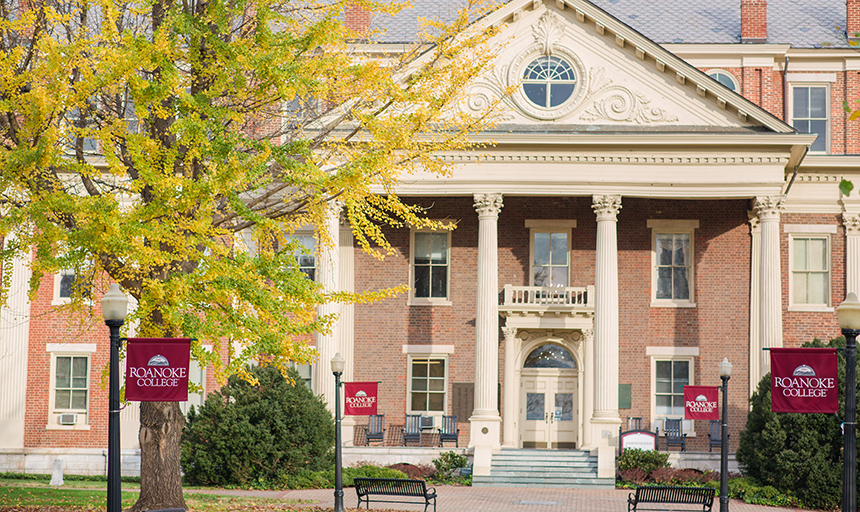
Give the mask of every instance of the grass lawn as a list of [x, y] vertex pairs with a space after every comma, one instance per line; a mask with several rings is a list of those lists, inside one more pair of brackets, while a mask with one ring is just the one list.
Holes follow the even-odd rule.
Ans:
[[[106, 506], [105, 482], [73, 482], [77, 484], [98, 484], [101, 488], [53, 488], [45, 486], [47, 482], [29, 481], [13, 480], [3, 479], [0, 483], [0, 511], [8, 510], [37, 509], [80, 511], [85, 510], [104, 510]], [[223, 512], [244, 510], [248, 511], [259, 510], [289, 509], [289, 505], [302, 503], [298, 500], [251, 497], [243, 497], [197, 493], [192, 490], [185, 490], [186, 503], [193, 511], [208, 512]], [[122, 509], [131, 507], [137, 499], [137, 491], [122, 491]], [[123, 487], [127, 487], [127, 483], [123, 483]]]

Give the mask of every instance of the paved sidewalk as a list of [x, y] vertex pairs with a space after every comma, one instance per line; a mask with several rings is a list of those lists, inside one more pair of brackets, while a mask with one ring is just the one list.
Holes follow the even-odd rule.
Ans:
[[[564, 511], [587, 512], [625, 512], [627, 508], [627, 497], [631, 490], [617, 489], [589, 489], [575, 490], [569, 489], [490, 487], [437, 486], [437, 512], [551, 512]], [[219, 491], [218, 494], [231, 494], [292, 499], [313, 500], [317, 502], [306, 506], [333, 507], [334, 498], [332, 489], [269, 491]], [[730, 512], [794, 512], [802, 509], [781, 508], [747, 504], [737, 500], [731, 500], [729, 506]], [[371, 503], [371, 509], [388, 509], [408, 511], [423, 511], [423, 505], [380, 503]], [[345, 488], [344, 493], [344, 503], [346, 508], [354, 508], [358, 505], [354, 488]], [[668, 511], [677, 510], [683, 506], [666, 505], [662, 510]], [[716, 497], [712, 511], [719, 511], [719, 503]], [[661, 510], [659, 506], [649, 506], [653, 510]]]

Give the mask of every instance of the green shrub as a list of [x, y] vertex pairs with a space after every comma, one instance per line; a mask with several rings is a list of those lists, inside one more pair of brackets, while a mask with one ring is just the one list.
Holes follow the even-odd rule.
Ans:
[[625, 449], [619, 458], [617, 467], [618, 471], [638, 468], [648, 474], [658, 468], [667, 468], [671, 466], [668, 461], [669, 453], [652, 450], [630, 449]]
[[[840, 424], [844, 409], [844, 385], [845, 361], [840, 352], [839, 359], [839, 414], [795, 414], [771, 412], [770, 373], [763, 377], [751, 399], [752, 408], [747, 418], [745, 430], [740, 433], [739, 446], [736, 456], [743, 473], [761, 483], [760, 488], [771, 487], [785, 494], [794, 495], [807, 506], [818, 509], [832, 509], [839, 506], [841, 499], [842, 460], [841, 452], [843, 441]], [[818, 340], [803, 346], [807, 347], [842, 347], [846, 341], [841, 336], [825, 345]], [[759, 491], [761, 496], [750, 499], [771, 500], [767, 497], [768, 491]]]
[[254, 367], [249, 370], [260, 382], [254, 386], [234, 375], [220, 391], [209, 396], [198, 412], [193, 409], [189, 412], [183, 432], [181, 448], [181, 465], [188, 484], [229, 486], [234, 485], [264, 487], [276, 486], [284, 474], [298, 474], [304, 469], [311, 471], [331, 467], [333, 459], [334, 421], [325, 404], [304, 385], [298, 373], [291, 369], [289, 375], [296, 385], [290, 383], [277, 369], [270, 367]]
[[[287, 489], [334, 488], [335, 475], [333, 469], [321, 471], [312, 471], [304, 469], [294, 474], [283, 473], [278, 480], [278, 486]], [[377, 478], [394, 478], [403, 479], [408, 478], [405, 473], [392, 469], [368, 465], [357, 468], [343, 468], [342, 477], [344, 487], [354, 486], [354, 478], [358, 477]]]
[[454, 469], [465, 467], [468, 463], [468, 459], [464, 456], [452, 451], [440, 453], [440, 456], [432, 461], [437, 471], [437, 476], [450, 476]]

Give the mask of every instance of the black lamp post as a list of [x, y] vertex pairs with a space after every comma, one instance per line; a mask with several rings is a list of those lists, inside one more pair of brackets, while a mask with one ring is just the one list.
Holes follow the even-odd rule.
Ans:
[[718, 364], [719, 373], [722, 383], [721, 387], [723, 396], [722, 405], [721, 437], [720, 488], [720, 512], [728, 512], [729, 508], [728, 485], [728, 444], [727, 421], [727, 385], [731, 375], [732, 365], [726, 357]]
[[845, 353], [846, 365], [844, 436], [843, 465], [843, 487], [842, 512], [857, 512], [856, 483], [856, 375], [855, 367], [856, 361], [856, 339], [860, 332], [860, 303], [855, 293], [851, 292], [837, 309], [839, 324], [842, 333], [846, 339]]
[[331, 359], [331, 368], [334, 375], [336, 383], [335, 394], [335, 413], [336, 429], [335, 433], [336, 437], [335, 444], [335, 480], [334, 503], [334, 512], [344, 512], [343, 496], [344, 496], [342, 480], [342, 453], [340, 399], [341, 377], [343, 373], [345, 361], [339, 352]]
[[120, 342], [119, 329], [123, 325], [127, 312], [128, 298], [121, 292], [118, 284], [113, 283], [106, 294], [102, 298], [101, 302], [103, 317], [110, 331], [109, 401], [109, 414], [107, 488], [107, 512], [121, 512], [121, 492], [120, 479], [121, 475], [120, 456], [120, 422], [119, 414], [120, 410], [119, 389], [119, 354]]

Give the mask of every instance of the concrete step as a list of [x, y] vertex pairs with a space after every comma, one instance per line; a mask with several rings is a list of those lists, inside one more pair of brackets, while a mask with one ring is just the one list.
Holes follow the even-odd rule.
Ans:
[[473, 476], [473, 486], [545, 487], [568, 488], [613, 488], [616, 482], [611, 478], [597, 478], [597, 458], [590, 455], [590, 453], [576, 450], [502, 449], [501, 453], [493, 456], [489, 476]]
[[480, 487], [542, 487], [565, 488], [614, 488], [616, 480], [609, 478], [532, 478], [516, 477], [518, 478], [487, 476], [479, 477], [477, 476], [473, 478], [473, 486]]

